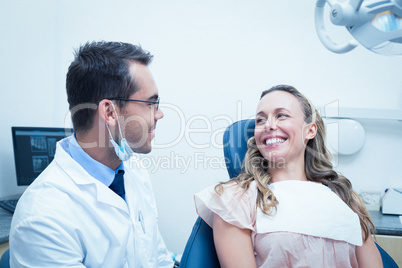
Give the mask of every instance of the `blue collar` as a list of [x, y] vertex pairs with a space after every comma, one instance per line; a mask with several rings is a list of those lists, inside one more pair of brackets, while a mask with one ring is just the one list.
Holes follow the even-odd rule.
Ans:
[[116, 173], [120, 170], [124, 170], [123, 161], [116, 170], [112, 170], [112, 169], [95, 160], [86, 153], [77, 142], [76, 138], [74, 133], [69, 139], [69, 143], [68, 148], [69, 149], [65, 148], [66, 152], [80, 165], [93, 177], [108, 187], [113, 181]]

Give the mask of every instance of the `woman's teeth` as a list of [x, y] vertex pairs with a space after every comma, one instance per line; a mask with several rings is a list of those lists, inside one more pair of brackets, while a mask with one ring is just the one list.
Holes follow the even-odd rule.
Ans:
[[285, 141], [285, 139], [279, 138], [273, 138], [271, 139], [267, 139], [266, 141], [266, 145], [271, 145], [281, 143]]

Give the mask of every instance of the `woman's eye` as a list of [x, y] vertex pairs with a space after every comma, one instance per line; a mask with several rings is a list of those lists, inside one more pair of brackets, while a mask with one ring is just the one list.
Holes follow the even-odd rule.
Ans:
[[285, 118], [289, 116], [287, 114], [283, 114], [281, 113], [276, 116], [279, 118]]
[[263, 118], [257, 118], [256, 120], [256, 124], [258, 124], [263, 122], [266, 120]]

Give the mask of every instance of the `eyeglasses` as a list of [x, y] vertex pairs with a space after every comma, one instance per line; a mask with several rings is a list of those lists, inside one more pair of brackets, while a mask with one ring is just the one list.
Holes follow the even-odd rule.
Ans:
[[123, 98], [114, 97], [112, 98], [107, 98], [110, 100], [128, 101], [131, 101], [140, 102], [152, 104], [155, 108], [156, 111], [158, 111], [159, 107], [160, 98], [158, 97], [156, 101], [139, 100], [135, 99]]

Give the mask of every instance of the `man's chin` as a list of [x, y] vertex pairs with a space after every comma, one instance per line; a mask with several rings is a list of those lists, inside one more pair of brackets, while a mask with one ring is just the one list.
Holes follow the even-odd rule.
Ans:
[[140, 154], [147, 154], [151, 152], [152, 151], [152, 147], [150, 146], [144, 146], [144, 147], [133, 149], [134, 152]]

